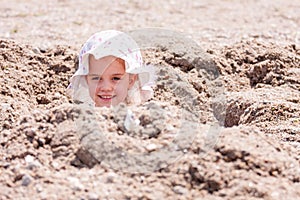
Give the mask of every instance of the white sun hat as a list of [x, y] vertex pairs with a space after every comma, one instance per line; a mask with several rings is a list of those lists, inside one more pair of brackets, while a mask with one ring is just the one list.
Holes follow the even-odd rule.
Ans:
[[128, 92], [128, 96], [127, 101], [131, 103], [139, 103], [149, 100], [153, 95], [153, 87], [155, 83], [155, 70], [153, 66], [145, 65], [142, 58], [141, 52], [136, 42], [126, 33], [114, 30], [106, 30], [108, 31], [103, 31], [93, 34], [86, 42], [83, 46], [80, 52], [79, 57], [79, 66], [77, 70], [70, 80], [70, 84], [68, 87], [68, 92], [72, 94], [73, 99], [89, 103], [93, 103], [88, 93], [84, 90], [88, 90], [87, 84], [84, 76], [89, 73], [89, 55], [93, 55], [95, 59], [99, 59], [106, 56], [114, 56], [123, 59], [125, 62], [125, 72], [132, 74], [138, 74], [138, 79], [132, 88]]

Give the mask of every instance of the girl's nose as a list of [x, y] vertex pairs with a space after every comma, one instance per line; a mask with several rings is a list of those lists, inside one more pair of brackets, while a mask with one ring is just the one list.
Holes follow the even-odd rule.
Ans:
[[109, 91], [113, 90], [113, 85], [110, 81], [106, 80], [100, 80], [98, 83], [98, 88], [103, 91]]

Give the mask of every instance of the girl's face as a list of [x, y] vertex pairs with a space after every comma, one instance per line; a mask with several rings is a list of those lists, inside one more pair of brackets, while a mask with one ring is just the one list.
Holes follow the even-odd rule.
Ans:
[[128, 91], [133, 85], [136, 79], [136, 75], [130, 75], [125, 72], [125, 61], [119, 58], [112, 56], [107, 56], [96, 60], [93, 55], [89, 55], [89, 74], [85, 77], [89, 88], [89, 93], [94, 102], [97, 107], [104, 106], [108, 107], [113, 106], [125, 101]]

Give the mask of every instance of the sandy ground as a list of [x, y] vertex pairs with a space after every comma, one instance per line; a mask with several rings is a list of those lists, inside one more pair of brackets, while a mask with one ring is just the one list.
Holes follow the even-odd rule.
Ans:
[[[183, 1], [179, 0], [169, 1], [81, 1], [0, 1], [0, 84], [1, 92], [0, 131], [0, 199], [236, 199], [300, 199], [300, 12], [300, 4], [296, 1]], [[130, 130], [125, 126], [129, 108], [122, 105], [113, 109], [90, 109], [75, 105], [66, 94], [66, 88], [76, 67], [76, 57], [80, 47], [90, 35], [97, 31], [108, 29], [129, 31], [151, 27], [159, 27], [179, 33], [183, 33], [186, 40], [176, 41], [176, 36], [159, 39], [146, 39], [154, 43], [153, 48], [143, 51], [145, 62], [157, 66], [158, 79], [154, 98], [145, 104], [131, 109], [141, 123]]]

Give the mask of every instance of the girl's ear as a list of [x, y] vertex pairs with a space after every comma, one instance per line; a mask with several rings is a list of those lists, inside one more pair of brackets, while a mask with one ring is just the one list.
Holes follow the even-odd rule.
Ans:
[[127, 89], [131, 89], [131, 88], [134, 84], [137, 78], [137, 74], [129, 74], [129, 88]]

